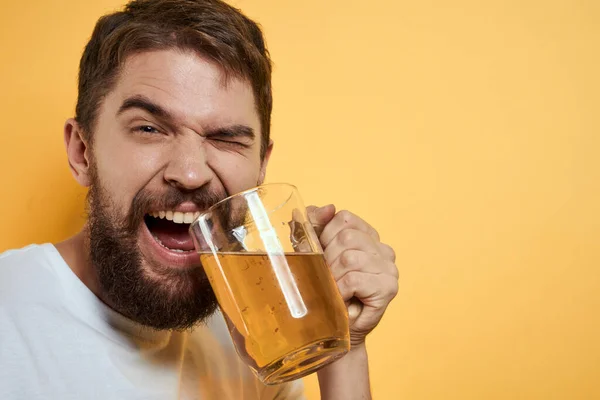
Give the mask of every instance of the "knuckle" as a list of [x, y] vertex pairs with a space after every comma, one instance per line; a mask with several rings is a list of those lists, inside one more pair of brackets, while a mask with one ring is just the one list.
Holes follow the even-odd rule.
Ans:
[[385, 260], [387, 261], [384, 261], [382, 269], [385, 274], [394, 278], [396, 281], [399, 280], [399, 271], [395, 263]]
[[348, 225], [352, 224], [356, 218], [354, 214], [347, 210], [341, 210], [338, 214], [345, 224]]
[[398, 281], [394, 280], [393, 283], [390, 288], [389, 295], [390, 300], [396, 297], [399, 291], [399, 286]]
[[396, 259], [396, 253], [395, 251], [390, 245], [386, 244], [382, 244], [383, 249], [385, 256], [393, 261], [397, 260]]
[[352, 230], [347, 229], [342, 231], [339, 234], [339, 240], [341, 245], [345, 247], [348, 247], [354, 244], [354, 242], [356, 239], [356, 235], [354, 231]]
[[361, 277], [357, 274], [352, 272], [348, 272], [343, 278], [344, 284], [350, 291], [354, 291], [359, 283]]
[[372, 236], [378, 241], [380, 241], [381, 238], [378, 231], [375, 229], [371, 227], [370, 230]]
[[396, 255], [397, 257], [395, 250], [390, 246], [388, 246], [390, 255], [390, 258], [394, 261], [396, 261]]
[[352, 250], [345, 250], [341, 255], [340, 261], [343, 266], [348, 267], [354, 266], [358, 264], [359, 262], [360, 257], [359, 252]]

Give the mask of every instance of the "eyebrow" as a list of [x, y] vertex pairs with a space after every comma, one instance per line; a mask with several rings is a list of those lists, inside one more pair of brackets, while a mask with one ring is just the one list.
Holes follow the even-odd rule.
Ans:
[[206, 131], [204, 136], [208, 137], [212, 137], [217, 136], [224, 138], [234, 138], [245, 137], [254, 140], [256, 136], [254, 130], [250, 127], [245, 125], [241, 125], [237, 124], [239, 125], [235, 125], [210, 129]]
[[[174, 116], [164, 108], [142, 95], [136, 95], [126, 99], [120, 107], [117, 113], [117, 116], [131, 109], [141, 109], [156, 117], [166, 121], [171, 122], [175, 120]], [[254, 130], [250, 127], [245, 125], [237, 124], [236, 125], [214, 128], [208, 128], [202, 136], [209, 137], [236, 138], [243, 137], [254, 140], [256, 136]]]
[[172, 121], [174, 118], [167, 110], [145, 97], [140, 95], [138, 95], [131, 97], [127, 98], [120, 107], [117, 113], [117, 116], [123, 113], [128, 110], [133, 109], [140, 109], [145, 111], [153, 115], [158, 118], [165, 120]]

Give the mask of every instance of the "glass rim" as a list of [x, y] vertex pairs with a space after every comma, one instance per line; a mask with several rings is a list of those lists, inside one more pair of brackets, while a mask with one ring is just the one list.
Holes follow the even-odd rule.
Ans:
[[198, 224], [198, 221], [205, 215], [213, 211], [221, 205], [231, 200], [245, 195], [249, 193], [255, 192], [262, 188], [269, 187], [278, 186], [287, 187], [291, 189], [290, 195], [282, 202], [282, 204], [286, 203], [294, 194], [299, 189], [294, 185], [289, 183], [281, 182], [274, 182], [272, 183], [268, 183], [255, 186], [240, 192], [236, 193], [225, 198], [221, 200], [214, 204], [204, 211], [202, 211], [198, 217], [190, 224], [190, 231], [194, 225]]

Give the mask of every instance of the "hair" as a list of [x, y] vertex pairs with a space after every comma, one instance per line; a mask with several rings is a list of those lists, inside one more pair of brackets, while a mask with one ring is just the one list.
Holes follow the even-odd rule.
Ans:
[[248, 81], [252, 87], [261, 125], [261, 158], [265, 155], [270, 138], [272, 103], [271, 77], [272, 65], [260, 27], [237, 9], [220, 0], [133, 0], [126, 5], [124, 10], [103, 16], [98, 21], [81, 58], [79, 70], [78, 97], [75, 118], [82, 128], [84, 138], [91, 143], [99, 107], [104, 98], [114, 87], [121, 68], [127, 57], [140, 52], [172, 49], [193, 51], [215, 63], [223, 71], [225, 79], [234, 77]]

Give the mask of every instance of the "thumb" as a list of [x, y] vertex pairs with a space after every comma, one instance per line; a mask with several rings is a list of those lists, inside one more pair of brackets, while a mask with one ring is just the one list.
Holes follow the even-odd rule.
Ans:
[[356, 298], [355, 297], [351, 299], [347, 308], [348, 309], [348, 313], [350, 324], [351, 325], [353, 324], [361, 313], [364, 307], [362, 302]]
[[324, 228], [334, 217], [336, 213], [336, 209], [333, 204], [329, 204], [321, 207], [311, 206], [307, 207], [307, 212], [308, 218], [310, 222], [313, 226], [318, 236], [321, 234]]

